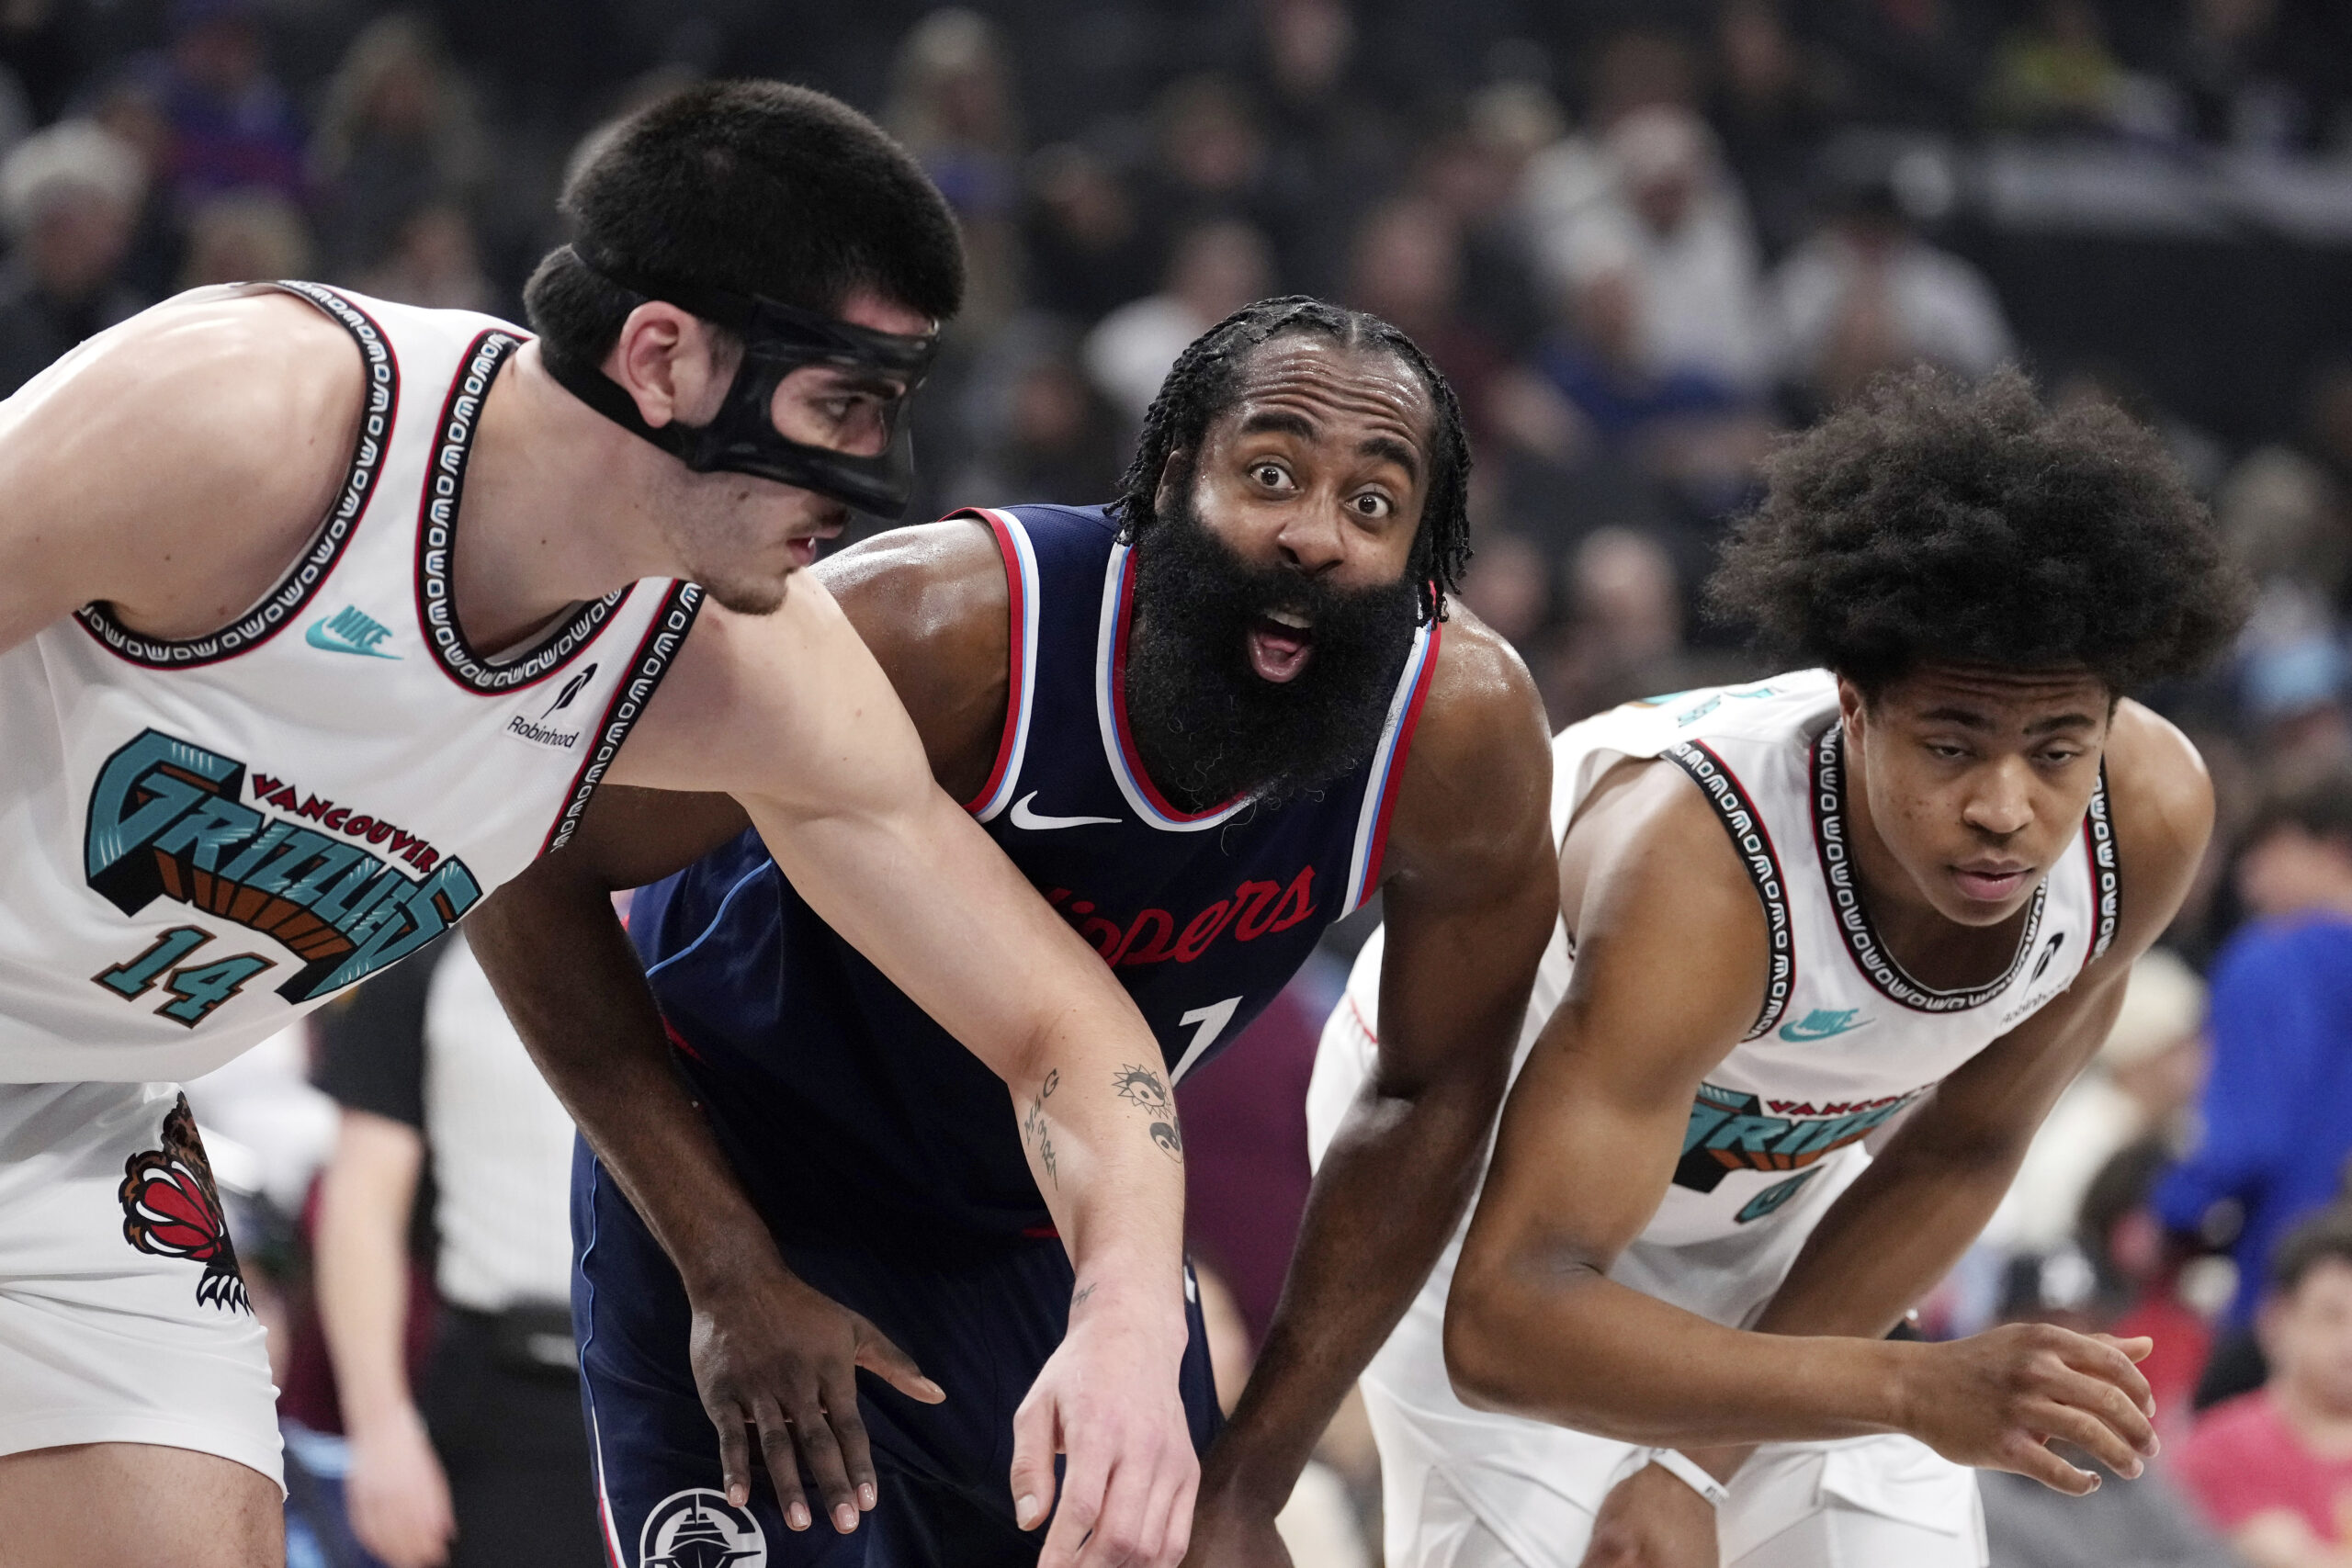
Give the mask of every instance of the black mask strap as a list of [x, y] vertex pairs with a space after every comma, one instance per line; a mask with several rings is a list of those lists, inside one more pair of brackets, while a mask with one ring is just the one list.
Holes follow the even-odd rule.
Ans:
[[[545, 360], [552, 378], [594, 410], [698, 471], [739, 471], [820, 493], [859, 510], [892, 519], [902, 515], [912, 494], [913, 464], [903, 409], [928, 373], [938, 348], [936, 333], [916, 336], [880, 333], [755, 295], [746, 295], [680, 279], [652, 276], [575, 244], [572, 253], [594, 273], [643, 299], [662, 299], [734, 333], [743, 344], [742, 356], [718, 414], [707, 425], [690, 426], [675, 422], [658, 427], [646, 423], [629, 394], [595, 367]], [[880, 374], [905, 385], [889, 413], [889, 439], [882, 454], [859, 456], [790, 439], [775, 429], [772, 406], [776, 389], [791, 371], [820, 363]]]

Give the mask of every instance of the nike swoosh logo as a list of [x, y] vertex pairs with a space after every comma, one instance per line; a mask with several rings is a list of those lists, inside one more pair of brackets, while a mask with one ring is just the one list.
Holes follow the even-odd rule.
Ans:
[[1046, 830], [1087, 825], [1108, 825], [1119, 823], [1123, 818], [1113, 817], [1076, 816], [1059, 817], [1041, 815], [1032, 810], [1030, 805], [1038, 792], [1033, 791], [1013, 803], [1010, 815], [1012, 826], [1028, 830]]
[[345, 641], [327, 631], [323, 622], [314, 622], [306, 629], [306, 640], [310, 646], [324, 650], [397, 660], [401, 656], [361, 647]]
[[1841, 1021], [1826, 1028], [1811, 1026], [1805, 1022], [1792, 1022], [1782, 1026], [1779, 1032], [1783, 1039], [1793, 1042], [1807, 1042], [1826, 1039], [1861, 1026], [1871, 1021], [1860, 1020], [1849, 1021]]

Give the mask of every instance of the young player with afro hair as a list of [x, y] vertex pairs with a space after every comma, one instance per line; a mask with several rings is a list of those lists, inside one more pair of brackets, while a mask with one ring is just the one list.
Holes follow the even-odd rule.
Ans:
[[[2127, 1478], [2156, 1450], [2146, 1384], [2132, 1364], [2148, 1347], [2021, 1324], [1949, 1344], [1920, 1344], [1899, 1328], [1990, 1217], [2050, 1105], [2105, 1038], [2132, 961], [2162, 933], [2184, 897], [2211, 828], [2211, 789], [2194, 749], [2130, 693], [2194, 670], [2234, 635], [2246, 596], [2185, 478], [2153, 434], [2106, 407], [2049, 412], [2015, 371], [1973, 385], [1927, 370], [1883, 380], [1774, 456], [1762, 503], [1733, 530], [1708, 599], [1805, 667], [1760, 682], [1654, 697], [1572, 726], [1554, 742], [1561, 927], [1540, 971], [1491, 1164], [1455, 1260], [1442, 1264], [1363, 1380], [1382, 1450], [1390, 1564], [1787, 1568], [1829, 1562], [1983, 1568], [1986, 1548], [1971, 1465], [2014, 1470], [2075, 1495], [2099, 1483], [2048, 1446], [2061, 1438]], [[1317, 1143], [1354, 1091], [1377, 1029], [1377, 937], [1327, 1030], [1308, 1109]]]

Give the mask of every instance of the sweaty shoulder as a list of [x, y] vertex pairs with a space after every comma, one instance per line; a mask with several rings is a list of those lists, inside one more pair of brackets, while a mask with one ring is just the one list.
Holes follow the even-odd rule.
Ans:
[[1389, 840], [1392, 876], [1453, 875], [1523, 854], [1532, 841], [1548, 850], [1551, 755], [1545, 713], [1529, 673], [1508, 642], [1456, 603], [1442, 628], [1438, 656], [1413, 738]]
[[2204, 853], [2212, 829], [2214, 809], [2211, 779], [2197, 749], [2177, 727], [2143, 705], [2127, 699], [2118, 705], [2105, 752], [2109, 796], [2120, 876], [2121, 911], [2115, 953], [2129, 959], [2155, 941], [2177, 911]]
[[207, 289], [165, 302], [91, 340], [0, 404], [0, 486], [12, 501], [0, 539], [0, 648], [94, 600], [109, 601], [122, 620], [141, 630], [170, 637], [198, 636], [231, 622], [275, 582], [320, 525], [346, 472], [366, 388], [359, 355], [347, 333], [293, 296]]
[[992, 764], [1004, 720], [1009, 679], [1010, 602], [1004, 562], [990, 529], [973, 519], [950, 519], [928, 525], [891, 530], [829, 558], [814, 570], [886, 672], [917, 728], [936, 779], [956, 799], [967, 799], [983, 785]]

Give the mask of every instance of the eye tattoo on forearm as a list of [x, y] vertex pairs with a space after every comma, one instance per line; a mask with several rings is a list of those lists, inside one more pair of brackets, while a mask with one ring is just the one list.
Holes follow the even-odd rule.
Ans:
[[1155, 1070], [1141, 1065], [1127, 1065], [1114, 1075], [1114, 1087], [1118, 1096], [1144, 1111], [1150, 1118], [1149, 1134], [1156, 1145], [1168, 1156], [1181, 1164], [1182, 1160], [1182, 1142], [1175, 1105], [1165, 1083]]
[[1044, 1102], [1058, 1087], [1058, 1070], [1049, 1072], [1023, 1118], [1021, 1128], [1025, 1141], [1033, 1141], [1037, 1147], [1039, 1159], [1049, 1178], [1058, 1187], [1057, 1161], [1044, 1113]]

